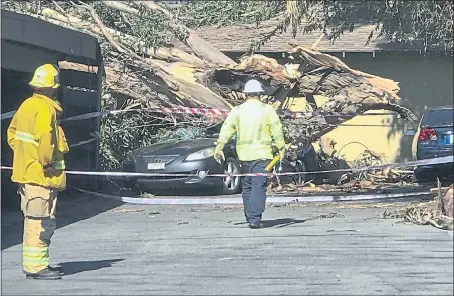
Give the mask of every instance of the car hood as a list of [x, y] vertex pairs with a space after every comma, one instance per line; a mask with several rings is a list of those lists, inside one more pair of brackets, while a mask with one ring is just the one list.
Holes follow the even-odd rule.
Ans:
[[135, 150], [130, 154], [135, 157], [140, 157], [154, 155], [188, 155], [192, 153], [196, 152], [202, 149], [211, 147], [215, 147], [215, 139], [211, 139], [203, 138], [205, 139], [185, 140], [170, 140], [163, 142], [156, 143], [151, 145], [139, 148]]

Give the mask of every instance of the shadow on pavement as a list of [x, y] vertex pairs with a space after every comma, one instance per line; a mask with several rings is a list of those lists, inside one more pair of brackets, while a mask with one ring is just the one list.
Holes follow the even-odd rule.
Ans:
[[[62, 228], [68, 225], [97, 216], [99, 214], [125, 204], [123, 202], [112, 199], [106, 199], [82, 194], [68, 189], [68, 190], [60, 195], [57, 204], [57, 229]], [[6, 207], [2, 204], [1, 227], [1, 251], [21, 243], [22, 243], [23, 227], [23, 216], [20, 210], [20, 203]], [[19, 195], [13, 196], [12, 194], [7, 197], [20, 200]], [[5, 197], [2, 189], [2, 198]]]
[[295, 224], [300, 224], [305, 222], [309, 219], [300, 220], [291, 218], [279, 218], [281, 219], [267, 220], [262, 220], [263, 226], [264, 228], [277, 227], [279, 228], [284, 227]]
[[[275, 227], [279, 228], [288, 226], [290, 225], [303, 223], [309, 220], [309, 219], [300, 220], [292, 218], [278, 218], [280, 219], [266, 220], [262, 220], [263, 226], [263, 228], [268, 228]], [[234, 225], [245, 225], [248, 223], [244, 222], [240, 222], [238, 223], [234, 223]]]
[[98, 270], [100, 269], [112, 267], [113, 264], [119, 262], [123, 261], [125, 259], [107, 259], [109, 260], [90, 261], [86, 261], [64, 262], [59, 264], [59, 265], [62, 269], [65, 275], [71, 275], [83, 272]]

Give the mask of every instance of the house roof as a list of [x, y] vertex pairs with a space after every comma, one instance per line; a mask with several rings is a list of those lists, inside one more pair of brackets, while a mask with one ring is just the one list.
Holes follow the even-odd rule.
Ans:
[[[195, 31], [199, 36], [208, 41], [217, 49], [224, 52], [242, 52], [248, 50], [252, 40], [256, 40], [276, 27], [276, 20], [270, 20], [262, 23], [258, 28], [255, 24], [225, 27], [209, 26], [201, 27]], [[375, 30], [376, 25], [370, 24], [359, 25], [351, 32], [346, 31], [334, 43], [325, 37], [318, 43], [317, 50], [327, 52], [363, 52], [386, 51], [405, 51], [409, 50], [416, 51], [420, 49], [418, 49], [385, 40], [383, 37], [376, 38], [379, 32], [375, 31], [370, 43], [366, 45], [367, 40], [371, 32]], [[306, 34], [299, 31], [294, 39], [290, 31], [274, 36], [260, 48], [259, 52], [288, 52], [292, 47], [288, 43], [310, 46], [322, 35], [322, 31], [315, 31]], [[178, 48], [189, 52], [188, 47], [175, 39], [172, 43]]]

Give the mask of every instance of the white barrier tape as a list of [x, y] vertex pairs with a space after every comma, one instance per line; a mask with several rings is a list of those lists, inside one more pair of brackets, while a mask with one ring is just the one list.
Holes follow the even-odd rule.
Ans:
[[[320, 203], [354, 201], [379, 200], [409, 197], [419, 197], [428, 195], [431, 197], [431, 193], [427, 191], [421, 191], [419, 192], [396, 193], [384, 194], [373, 194], [351, 195], [350, 196], [344, 195], [301, 196], [271, 196], [266, 199], [266, 203], [270, 204], [287, 203], [296, 203], [315, 202]], [[242, 204], [243, 202], [242, 198], [232, 197], [234, 198], [147, 198], [123, 197], [112, 195], [98, 193], [76, 188], [75, 189], [85, 193], [105, 198], [114, 199], [130, 204], [151, 205], [195, 205], [212, 204]]]
[[11, 111], [4, 113], [1, 114], [1, 120], [8, 119], [13, 117], [17, 110], [12, 110], [14, 111]]
[[[130, 109], [123, 110], [101, 111], [93, 112], [64, 118], [60, 121], [66, 121], [83, 120], [92, 118], [101, 117], [107, 115], [112, 115], [121, 113], [136, 112], [166, 113], [194, 114], [195, 115], [218, 115], [227, 114], [231, 111], [227, 109], [219, 109], [197, 108], [181, 107], [169, 108], [163, 107], [165, 108], [152, 108]], [[1, 119], [8, 119], [13, 117], [17, 110], [16, 110], [1, 114]]]
[[[60, 121], [65, 121], [84, 120], [108, 115], [112, 115], [121, 113], [136, 112], [166, 113], [173, 113], [201, 115], [226, 115], [231, 111], [227, 109], [199, 108], [181, 107], [169, 108], [151, 108], [131, 109], [123, 110], [101, 111], [94, 112], [73, 116], [66, 118], [64, 118]], [[292, 114], [296, 116], [309, 116], [322, 115], [324, 114], [316, 110], [317, 111], [311, 112], [293, 112], [289, 111], [286, 113]], [[12, 111], [1, 114], [1, 120], [8, 119], [13, 117], [17, 110]], [[394, 113], [368, 113], [364, 114], [359, 114], [359, 116], [389, 115], [397, 115]]]
[[[454, 156], [444, 156], [446, 157], [435, 158], [399, 163], [394, 163], [358, 168], [354, 168], [330, 170], [306, 172], [291, 172], [269, 173], [254, 173], [232, 174], [208, 174], [205, 176], [199, 178], [212, 177], [233, 177], [240, 176], [238, 177], [253, 176], [289, 176], [294, 175], [315, 174], [337, 172], [347, 172], [364, 171], [376, 169], [409, 167], [450, 163], [454, 162]], [[171, 177], [200, 177], [196, 174], [162, 173], [140, 173], [118, 172], [105, 172], [83, 171], [67, 171], [66, 174], [73, 175], [98, 176], [111, 177], [160, 177], [164, 176]], [[1, 166], [1, 169], [11, 170], [11, 167]]]
[[103, 111], [99, 112], [94, 112], [78, 115], [66, 118], [61, 119], [62, 122], [69, 121], [83, 120], [100, 117], [111, 114], [115, 114], [111, 111]]
[[81, 141], [77, 143], [69, 145], [70, 148], [81, 146], [95, 141], [99, 139], [99, 137], [94, 137], [92, 138], [91, 138], [87, 140]]

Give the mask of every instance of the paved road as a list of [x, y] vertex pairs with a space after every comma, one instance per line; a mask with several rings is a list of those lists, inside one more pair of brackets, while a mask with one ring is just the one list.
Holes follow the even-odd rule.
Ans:
[[[325, 206], [267, 208], [266, 216], [268, 229], [250, 230], [242, 224], [242, 213], [240, 207], [198, 206], [163, 206], [159, 207], [127, 205], [108, 205], [105, 201], [96, 199], [89, 204], [74, 206], [62, 204], [60, 211], [60, 224], [65, 226], [57, 230], [51, 251], [52, 262], [61, 264], [68, 274], [63, 280], [55, 282], [25, 280], [20, 267], [21, 262], [20, 227], [20, 216], [6, 213], [2, 218], [2, 283], [2, 295], [183, 295], [187, 294], [208, 295], [361, 295], [453, 295], [453, 250], [452, 237], [446, 232], [431, 227], [400, 224], [393, 220], [382, 220], [377, 217], [385, 209], [354, 209]], [[93, 209], [101, 207], [107, 211], [97, 214]]]

